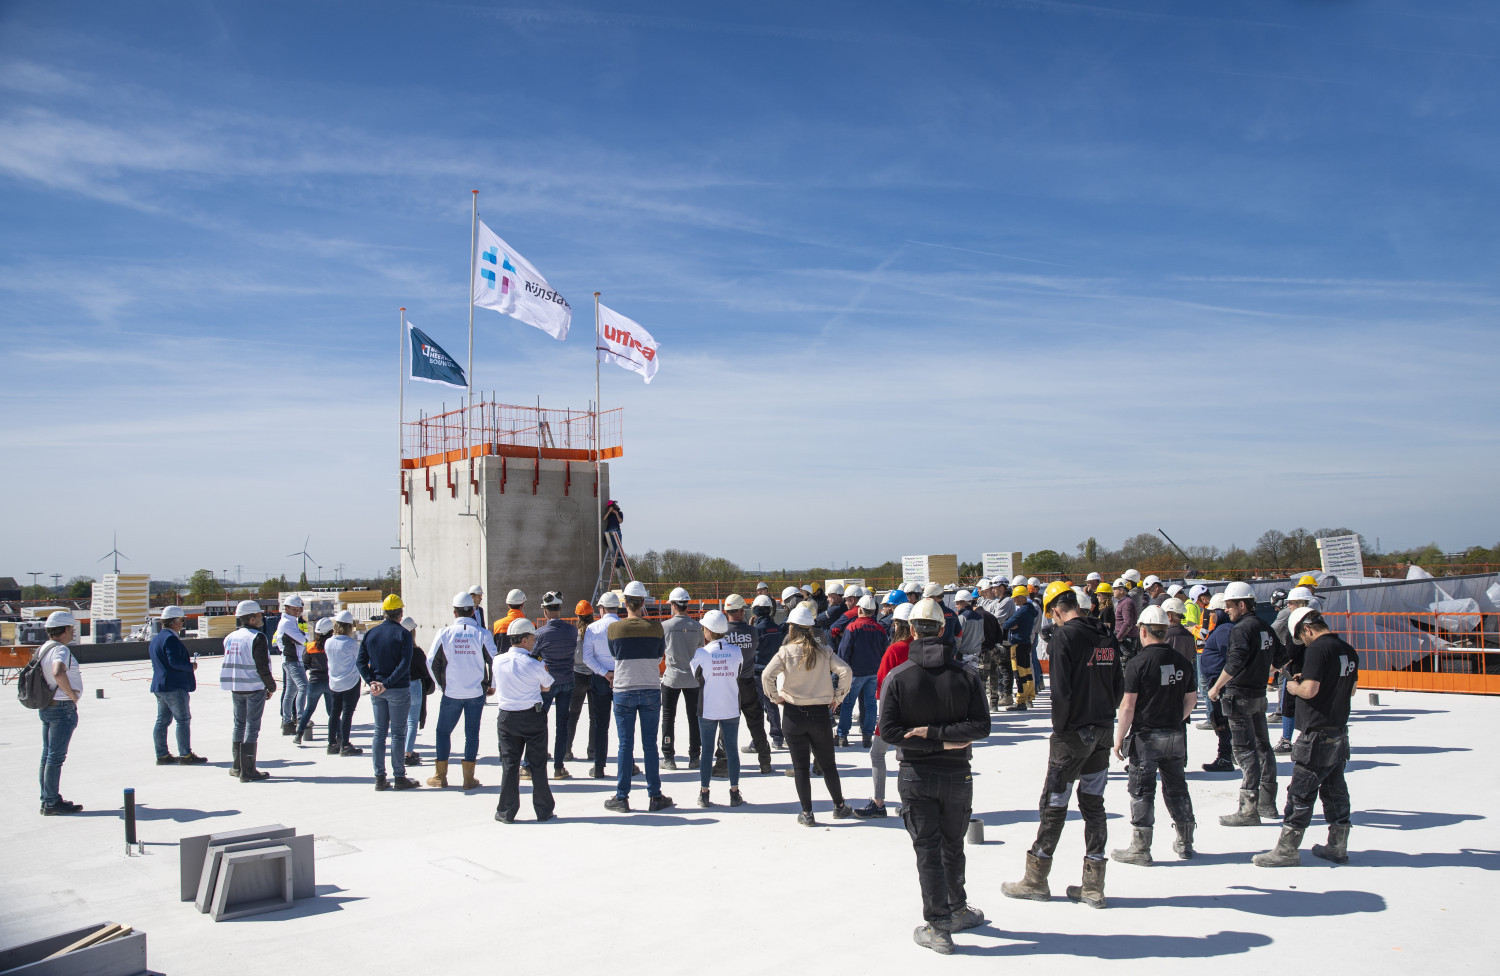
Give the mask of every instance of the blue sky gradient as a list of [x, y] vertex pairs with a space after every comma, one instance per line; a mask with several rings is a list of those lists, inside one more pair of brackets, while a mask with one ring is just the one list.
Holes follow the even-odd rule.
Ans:
[[[488, 310], [476, 310], [475, 383], [506, 401], [582, 408], [592, 395], [591, 291], [661, 340], [661, 372], [650, 387], [620, 369], [605, 372], [605, 405], [626, 407], [626, 456], [612, 467], [631, 546], [702, 548], [754, 568], [877, 561], [904, 553], [1066, 548], [1092, 534], [1107, 546], [1161, 525], [1183, 544], [1247, 545], [1266, 527], [1348, 525], [1392, 548], [1436, 541], [1449, 548], [1497, 540], [1497, 177], [1500, 154], [1500, 16], [1489, 3], [1359, 2], [1009, 2], [540, 5], [378, 2], [58, 3], [0, 5], [0, 300], [8, 370], [0, 389], [7, 468], [1, 571], [94, 572], [115, 528], [132, 567], [165, 577], [241, 564], [246, 579], [297, 570], [302, 539], [330, 571], [374, 573], [393, 561], [396, 308], [463, 359], [470, 189], [480, 189], [481, 215], [575, 305], [574, 337], [565, 343]], [[437, 410], [446, 392], [415, 383], [407, 406]]]

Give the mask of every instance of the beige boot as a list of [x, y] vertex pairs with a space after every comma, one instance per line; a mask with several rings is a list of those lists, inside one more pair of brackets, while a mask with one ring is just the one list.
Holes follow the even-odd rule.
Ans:
[[1068, 898], [1097, 909], [1107, 908], [1104, 892], [1105, 869], [1108, 862], [1103, 859], [1085, 858], [1084, 862], [1082, 882], [1080, 886], [1067, 886], [1066, 893]]
[[464, 778], [463, 787], [466, 791], [481, 787], [481, 785], [474, 776], [475, 766], [474, 762], [465, 761], [461, 764]]
[[1053, 862], [1051, 858], [1041, 858], [1029, 851], [1026, 854], [1026, 870], [1023, 880], [1015, 883], [1007, 882], [1002, 884], [1002, 893], [1007, 897], [1043, 901], [1050, 901], [1050, 889], [1048, 885], [1048, 877]]
[[435, 761], [435, 774], [427, 780], [428, 787], [444, 788], [448, 786], [447, 776], [447, 772], [449, 764], [447, 761]]

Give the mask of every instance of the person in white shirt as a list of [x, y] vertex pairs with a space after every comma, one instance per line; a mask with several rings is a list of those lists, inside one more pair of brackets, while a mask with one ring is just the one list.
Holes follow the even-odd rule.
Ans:
[[357, 663], [360, 641], [354, 636], [355, 626], [350, 611], [342, 611], [339, 616], [349, 615], [346, 622], [335, 618], [333, 635], [326, 639], [324, 646], [329, 672], [328, 684], [329, 722], [327, 753], [331, 755], [354, 756], [362, 755], [363, 750], [350, 742], [353, 715], [361, 697], [360, 679]]
[[619, 620], [620, 598], [613, 591], [602, 594], [596, 604], [601, 616], [586, 628], [583, 638], [583, 662], [591, 671], [589, 695], [591, 747], [593, 758], [591, 779], [604, 779], [608, 747], [608, 734], [611, 721], [613, 697], [612, 689], [614, 662], [608, 647], [608, 627]]
[[[726, 613], [716, 609], [705, 614], [700, 621], [704, 644], [695, 651], [690, 661], [690, 671], [700, 687], [697, 719], [700, 729], [700, 741], [711, 744], [722, 731], [730, 784], [730, 806], [740, 806], [745, 802], [738, 787], [740, 764], [737, 742], [740, 712], [740, 680], [753, 673], [753, 654], [747, 655], [742, 647], [722, 640], [731, 627]], [[700, 807], [711, 807], [710, 786], [713, 764], [712, 750], [705, 749], [699, 758], [700, 792], [698, 803]]]
[[480, 729], [485, 699], [495, 691], [491, 673], [492, 662], [497, 652], [492, 636], [477, 623], [473, 595], [459, 592], [453, 599], [454, 622], [439, 632], [432, 645], [431, 668], [433, 678], [442, 689], [436, 731], [435, 775], [426, 782], [433, 787], [446, 787], [451, 745], [451, 735], [461, 716], [464, 720], [463, 789], [470, 790], [481, 786], [475, 777]]
[[51, 704], [38, 710], [43, 729], [43, 742], [39, 774], [41, 801], [40, 813], [44, 816], [68, 815], [82, 811], [83, 806], [63, 799], [60, 794], [60, 775], [72, 735], [78, 724], [77, 704], [83, 689], [80, 666], [68, 647], [76, 632], [76, 620], [69, 611], [55, 611], [46, 619], [47, 640], [36, 652], [40, 672], [53, 695]]
[[302, 654], [308, 638], [299, 625], [305, 608], [301, 597], [294, 595], [287, 598], [278, 621], [274, 642], [283, 657], [283, 678], [281, 706], [282, 735], [295, 735], [298, 718], [304, 709], [308, 693], [308, 686]]
[[511, 621], [506, 632], [511, 648], [496, 659], [493, 668], [499, 711], [497, 726], [502, 770], [502, 784], [495, 820], [508, 824], [513, 823], [519, 808], [520, 765], [524, 756], [530, 766], [533, 806], [538, 823], [555, 818], [555, 804], [547, 776], [547, 729], [542, 693], [552, 687], [552, 677], [535, 649], [535, 626], [526, 618]]

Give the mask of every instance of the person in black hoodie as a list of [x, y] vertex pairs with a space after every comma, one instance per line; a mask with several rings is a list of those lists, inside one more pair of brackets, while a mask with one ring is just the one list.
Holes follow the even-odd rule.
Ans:
[[925, 922], [913, 932], [916, 943], [943, 954], [954, 952], [951, 933], [984, 924], [984, 913], [966, 904], [964, 839], [972, 809], [971, 743], [987, 738], [992, 728], [983, 681], [954, 658], [951, 644], [944, 640], [945, 616], [938, 601], [929, 598], [918, 602], [908, 619], [914, 633], [907, 661], [887, 674], [881, 695], [879, 724], [882, 740], [896, 748], [903, 819], [915, 849]]
[[1048, 586], [1042, 598], [1043, 609], [1055, 625], [1049, 651], [1052, 673], [1051, 712], [1053, 731], [1049, 741], [1049, 764], [1040, 801], [1040, 822], [1036, 840], [1027, 853], [1025, 879], [1001, 885], [1006, 897], [1046, 901], [1051, 897], [1047, 879], [1052, 866], [1052, 854], [1061, 835], [1075, 781], [1078, 785], [1078, 804], [1085, 823], [1086, 853], [1081, 886], [1068, 886], [1066, 896], [1096, 908], [1104, 908], [1105, 851], [1107, 831], [1103, 792], [1107, 779], [1116, 710], [1124, 694], [1117, 638], [1100, 623], [1082, 613], [1075, 590], [1058, 580]]

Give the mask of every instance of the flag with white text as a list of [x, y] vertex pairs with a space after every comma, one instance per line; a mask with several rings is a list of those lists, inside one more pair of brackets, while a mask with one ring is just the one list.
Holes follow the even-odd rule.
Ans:
[[464, 371], [450, 355], [424, 333], [408, 322], [411, 350], [410, 378], [463, 389], [467, 387]]

